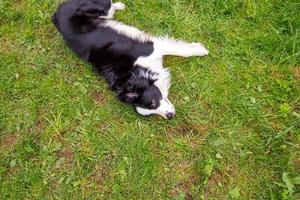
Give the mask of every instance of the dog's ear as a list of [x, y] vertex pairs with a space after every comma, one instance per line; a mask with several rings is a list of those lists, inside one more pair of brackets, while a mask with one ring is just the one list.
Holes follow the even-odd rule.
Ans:
[[103, 16], [107, 15], [107, 13], [104, 8], [98, 5], [96, 6], [89, 4], [85, 4], [85, 5], [77, 9], [75, 15], [77, 16], [81, 16], [94, 18], [98, 18], [99, 16]]
[[138, 78], [140, 79], [130, 79], [125, 85], [122, 90], [118, 93], [118, 98], [122, 101], [131, 104], [133, 104], [140, 96], [149, 85], [149, 81], [143, 78]]

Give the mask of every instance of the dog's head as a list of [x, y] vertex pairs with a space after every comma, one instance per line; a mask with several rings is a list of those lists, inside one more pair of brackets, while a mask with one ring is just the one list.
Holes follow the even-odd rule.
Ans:
[[133, 105], [138, 113], [144, 116], [155, 115], [153, 114], [159, 115], [167, 119], [173, 118], [175, 114], [175, 109], [168, 99], [166, 95], [164, 95], [162, 90], [154, 83], [157, 81], [149, 77], [138, 76], [134, 75], [135, 76], [130, 77], [127, 82], [123, 85], [121, 90], [119, 90], [118, 97], [120, 100]]

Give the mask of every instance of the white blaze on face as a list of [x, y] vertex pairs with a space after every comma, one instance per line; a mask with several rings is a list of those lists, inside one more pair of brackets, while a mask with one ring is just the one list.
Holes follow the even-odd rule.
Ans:
[[168, 115], [169, 116], [172, 115], [171, 119], [175, 114], [175, 109], [173, 105], [171, 103], [167, 98], [165, 98], [160, 101], [160, 105], [157, 109], [153, 110], [146, 109], [144, 108], [136, 107], [136, 111], [140, 114], [145, 116], [150, 115], [155, 115], [153, 114], [159, 115], [165, 118], [165, 119], [169, 119]]

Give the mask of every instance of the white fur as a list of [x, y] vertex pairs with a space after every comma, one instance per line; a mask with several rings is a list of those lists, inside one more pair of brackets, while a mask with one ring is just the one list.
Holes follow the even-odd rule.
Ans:
[[102, 24], [100, 25], [103, 27], [107, 27], [111, 28], [121, 34], [125, 35], [130, 38], [138, 41], [143, 42], [149, 41], [150, 37], [150, 36], [136, 28], [132, 27], [116, 21], [112, 20], [108, 20]]
[[[152, 54], [146, 57], [140, 57], [136, 60], [135, 65], [138, 65], [148, 69], [155, 74], [153, 78], [157, 79], [154, 84], [158, 87], [163, 97], [160, 103], [160, 107], [155, 110], [149, 110], [137, 107], [136, 111], [142, 115], [158, 114], [166, 118], [167, 113], [171, 113], [175, 114], [175, 109], [168, 99], [168, 92], [170, 85], [170, 74], [169, 70], [164, 68], [163, 63], [163, 57], [167, 55], [182, 56], [182, 57], [199, 56], [205, 56], [209, 53], [207, 49], [200, 43], [188, 43], [181, 41], [176, 40], [166, 37], [153, 37], [138, 29], [113, 20], [111, 20], [116, 10], [120, 10], [125, 8], [125, 5], [121, 3], [115, 3], [110, 10], [105, 23], [100, 25], [105, 27], [109, 27], [121, 34], [138, 41], [143, 42], [153, 42], [154, 46], [154, 50]], [[145, 74], [142, 76], [149, 76], [149, 74]]]
[[124, 10], [126, 8], [125, 4], [121, 3], [122, 2], [112, 3], [111, 1], [111, 7], [109, 11], [108, 12], [107, 16], [102, 16], [98, 18], [105, 19], [113, 19], [114, 15], [117, 10]]
[[124, 10], [126, 7], [127, 6], [123, 3], [119, 2], [115, 3], [113, 3], [112, 6], [115, 10]]
[[156, 54], [163, 56], [169, 55], [185, 57], [198, 56], [205, 56], [209, 53], [207, 49], [200, 43], [187, 43], [183, 41], [179, 40], [175, 40], [171, 38], [165, 37], [160, 37], [156, 38], [151, 38], [154, 43], [154, 47], [157, 51]]

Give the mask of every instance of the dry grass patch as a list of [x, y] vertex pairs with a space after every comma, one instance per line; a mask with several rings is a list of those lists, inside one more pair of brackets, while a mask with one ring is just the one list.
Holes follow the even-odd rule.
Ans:
[[13, 134], [9, 134], [3, 137], [0, 142], [0, 149], [3, 150], [7, 151], [10, 150], [14, 149], [14, 148], [17, 144], [20, 138], [19, 134], [15, 133], [11, 133]]

